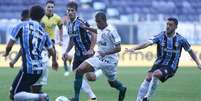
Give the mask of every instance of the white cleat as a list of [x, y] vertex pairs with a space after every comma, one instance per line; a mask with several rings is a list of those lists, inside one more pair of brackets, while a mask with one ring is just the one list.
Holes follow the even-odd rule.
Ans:
[[69, 72], [65, 72], [64, 75], [64, 76], [68, 77], [66, 76], [69, 76], [70, 73]]

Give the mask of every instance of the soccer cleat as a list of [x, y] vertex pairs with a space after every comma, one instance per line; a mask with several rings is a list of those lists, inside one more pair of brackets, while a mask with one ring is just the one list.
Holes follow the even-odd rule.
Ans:
[[124, 87], [119, 91], [119, 96], [118, 101], [123, 101], [124, 100], [127, 89], [128, 88]]
[[145, 97], [141, 100], [144, 101], [149, 101], [147, 97]]
[[97, 99], [96, 98], [92, 98], [87, 101], [97, 101]]
[[67, 71], [64, 73], [64, 76], [69, 76], [70, 73]]

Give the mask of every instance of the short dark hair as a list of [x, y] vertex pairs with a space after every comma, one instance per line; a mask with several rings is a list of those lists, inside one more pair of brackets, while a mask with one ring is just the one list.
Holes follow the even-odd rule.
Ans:
[[103, 11], [100, 11], [96, 13], [95, 17], [99, 17], [105, 21], [107, 20], [106, 15]]
[[24, 9], [23, 11], [22, 9], [21, 16], [21, 20], [23, 21], [25, 19], [30, 18], [30, 13], [29, 9]]
[[30, 12], [30, 16], [32, 20], [41, 20], [44, 15], [45, 15], [45, 11], [42, 7], [38, 5], [35, 5], [31, 7]]
[[177, 26], [178, 24], [178, 20], [177, 19], [173, 17], [170, 17], [166, 20], [171, 21], [173, 21]]
[[74, 8], [77, 12], [78, 6], [79, 5], [75, 2], [70, 2], [67, 4], [67, 8]]
[[55, 2], [52, 0], [47, 0], [46, 2], [46, 6], [48, 3], [54, 4], [55, 6]]

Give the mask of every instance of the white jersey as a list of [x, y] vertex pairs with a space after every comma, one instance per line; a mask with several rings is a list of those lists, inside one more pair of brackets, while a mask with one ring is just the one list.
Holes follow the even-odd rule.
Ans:
[[[115, 47], [115, 45], [119, 44], [121, 43], [121, 39], [115, 27], [111, 25], [108, 25], [105, 29], [101, 30], [98, 30], [97, 39], [97, 43], [98, 47], [97, 50], [100, 51], [109, 51]], [[118, 61], [118, 55], [116, 52], [115, 54], [111, 54], [104, 57], [104, 58], [108, 60], [109, 58], [109, 61], [116, 62]]]

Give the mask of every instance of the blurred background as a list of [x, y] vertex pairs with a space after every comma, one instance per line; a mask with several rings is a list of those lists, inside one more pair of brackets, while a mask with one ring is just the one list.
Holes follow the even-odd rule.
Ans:
[[[132, 46], [146, 40], [152, 36], [165, 30], [166, 24], [166, 19], [169, 17], [176, 17], [179, 21], [177, 32], [184, 36], [192, 45], [192, 47], [199, 59], [201, 59], [201, 0], [75, 0], [79, 5], [79, 16], [88, 21], [91, 25], [95, 26], [94, 15], [97, 11], [101, 10], [107, 13], [109, 23], [115, 25], [122, 39], [122, 50], [119, 54], [119, 58], [118, 69], [118, 78], [123, 81], [128, 88], [127, 96], [125, 101], [134, 101], [136, 97], [138, 88], [144, 78], [149, 67], [151, 67], [156, 58], [156, 46], [152, 46], [132, 54], [124, 54], [124, 49], [134, 47]], [[20, 45], [15, 45], [8, 57], [3, 57], [5, 50], [5, 46], [9, 39], [9, 35], [12, 29], [20, 20], [20, 15], [22, 10], [30, 7], [35, 4], [39, 4], [45, 7], [46, 0], [0, 0], [0, 90], [0, 101], [10, 101], [8, 95], [9, 89], [12, 81], [20, 68], [15, 68], [13, 69], [9, 68], [9, 62], [13, 60], [20, 48]], [[200, 83], [201, 79], [200, 77], [201, 73], [197, 68], [192, 68], [197, 66], [192, 60], [187, 52], [182, 52], [179, 67], [190, 67], [188, 68], [181, 68], [178, 72], [176, 76], [158, 88], [156, 96], [153, 97], [153, 101], [201, 101]], [[58, 58], [59, 66], [61, 67], [58, 72], [54, 72], [49, 67], [49, 77], [48, 84], [43, 90], [48, 93], [51, 99], [54, 99], [59, 96], [63, 95], [69, 97], [73, 94], [73, 82], [74, 78], [72, 72], [68, 78], [63, 76], [64, 71], [62, 67], [64, 62], [61, 59], [61, 47], [57, 45]], [[117, 92], [109, 87], [103, 75], [97, 82], [91, 84], [100, 101], [116, 101], [117, 96]], [[55, 11], [59, 16], [64, 17], [67, 3], [73, 0], [55, 0]], [[85, 94], [81, 94], [82, 101], [86, 101], [87, 97]], [[21, 61], [17, 61], [16, 67], [21, 67]]]
[[[96, 11], [101, 10], [106, 12], [110, 22], [115, 25], [122, 39], [122, 43], [127, 44], [136, 44], [143, 41], [147, 39], [151, 36], [157, 34], [161, 31], [165, 30], [165, 24], [166, 18], [172, 16], [178, 18], [179, 24], [177, 31], [186, 38], [192, 44], [201, 44], [201, 0], [75, 0], [79, 5], [79, 14], [82, 18], [86, 19], [89, 23], [94, 24], [93, 16]], [[9, 33], [13, 26], [18, 22], [20, 18], [20, 14], [23, 9], [28, 8], [32, 5], [35, 4], [45, 5], [46, 0], [0, 0], [0, 44], [4, 44], [8, 41], [9, 37]], [[55, 13], [61, 16], [61, 17], [65, 15], [66, 3], [73, 0], [54, 0], [56, 5], [55, 6]]]

